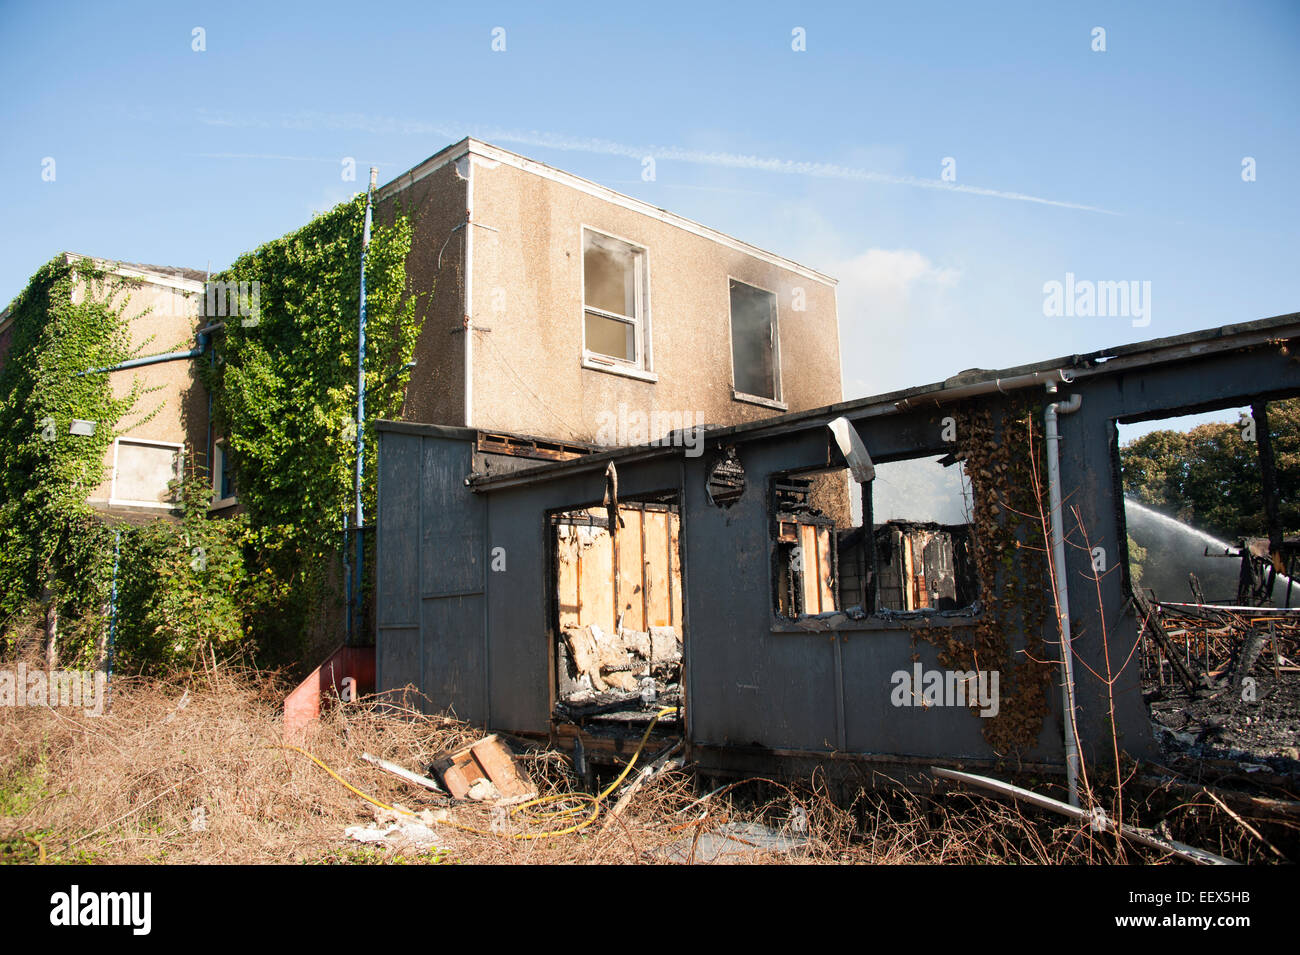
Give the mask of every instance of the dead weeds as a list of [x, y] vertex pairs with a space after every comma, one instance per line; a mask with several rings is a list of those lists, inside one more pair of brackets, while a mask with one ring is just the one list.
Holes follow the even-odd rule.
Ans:
[[[116, 679], [110, 711], [95, 717], [75, 708], [11, 707], [0, 708], [0, 862], [371, 864], [401, 862], [514, 863], [762, 862], [819, 863], [1047, 863], [1112, 861], [1107, 849], [1052, 820], [1030, 820], [1013, 808], [978, 796], [951, 797], [940, 804], [913, 795], [863, 795], [845, 808], [816, 779], [801, 788], [766, 779], [731, 783], [701, 795], [689, 771], [662, 772], [637, 791], [625, 812], [572, 833], [550, 837], [541, 834], [584, 818], [578, 813], [557, 825], [542, 812], [565, 804], [502, 812], [411, 787], [361, 759], [363, 751], [420, 771], [482, 735], [466, 724], [387, 699], [331, 707], [300, 743], [351, 785], [381, 802], [429, 815], [438, 845], [421, 849], [366, 845], [344, 838], [346, 826], [374, 826], [379, 812], [306, 758], [281, 745], [281, 706], [287, 687], [273, 675], [221, 666], [167, 680]], [[543, 797], [581, 792], [567, 757], [540, 748], [518, 754]]]

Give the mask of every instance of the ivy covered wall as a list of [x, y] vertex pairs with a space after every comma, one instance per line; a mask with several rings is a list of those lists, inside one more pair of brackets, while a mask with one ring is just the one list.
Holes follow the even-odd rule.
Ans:
[[[57, 633], [57, 620], [66, 619], [71, 629], [65, 658], [84, 658], [104, 600], [112, 558], [111, 537], [93, 517], [85, 498], [102, 480], [105, 454], [117, 433], [118, 422], [138, 405], [146, 390], [138, 380], [125, 396], [114, 396], [107, 375], [77, 375], [84, 369], [118, 364], [133, 356], [126, 319], [133, 281], [98, 270], [90, 260], [69, 261], [62, 254], [42, 267], [10, 306], [12, 338], [0, 375], [0, 627], [11, 633], [25, 617], [37, 612]], [[69, 432], [73, 419], [96, 422], [94, 434], [74, 435]], [[78, 620], [92, 624], [78, 629]]]
[[[148, 368], [140, 370], [128, 394], [114, 396], [107, 374], [78, 374], [133, 358], [126, 291], [137, 282], [58, 257], [40, 270], [12, 305], [12, 340], [0, 374], [0, 653], [33, 635], [57, 632], [59, 665], [103, 665], [113, 567], [117, 555], [116, 654], [119, 667], [141, 670], [191, 663], [200, 655], [247, 653], [260, 662], [298, 663], [307, 635], [328, 606], [337, 604], [343, 521], [352, 504], [358, 301], [365, 196], [359, 196], [241, 257], [214, 281], [258, 283], [257, 315], [229, 317], [199, 362], [200, 377], [212, 396], [215, 435], [225, 437], [240, 507], [236, 517], [210, 516], [211, 484], [204, 447], [186, 448], [183, 486], [177, 487], [174, 515], [126, 523], [85, 503], [104, 475], [104, 456], [113, 439], [152, 414], [180, 411], [149, 407]], [[367, 254], [367, 419], [398, 414], [418, 330], [413, 319], [416, 295], [407, 285], [405, 265], [413, 234], [407, 217], [374, 230]], [[368, 440], [365, 497], [373, 509], [374, 444]], [[68, 435], [73, 418], [97, 422], [93, 436]]]
[[[258, 283], [258, 315], [229, 319], [202, 374], [213, 394], [215, 427], [226, 436], [238, 499], [248, 519], [260, 577], [273, 582], [273, 591], [249, 610], [259, 644], [279, 662], [297, 654], [324, 601], [336, 601], [344, 519], [354, 505], [353, 485], [360, 266], [365, 197], [359, 196], [318, 217], [303, 228], [240, 257], [217, 279], [238, 283]], [[367, 420], [398, 415], [419, 328], [413, 319], [418, 298], [406, 281], [406, 263], [413, 239], [410, 219], [399, 214], [390, 225], [374, 228], [366, 256], [367, 344]], [[368, 515], [374, 508], [375, 444], [367, 425], [364, 494]]]

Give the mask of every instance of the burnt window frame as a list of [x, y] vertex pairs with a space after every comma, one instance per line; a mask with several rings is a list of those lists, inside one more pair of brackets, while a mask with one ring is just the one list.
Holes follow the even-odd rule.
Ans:
[[[782, 537], [782, 525], [830, 527], [832, 535], [830, 554], [835, 610], [839, 610], [841, 605], [838, 550], [835, 534], [838, 528], [832, 517], [819, 513], [802, 513], [782, 509], [781, 482], [800, 481], [826, 474], [834, 474], [845, 470], [838, 468], [818, 467], [775, 472], [769, 476], [767, 491], [768, 531], [770, 554], [769, 586], [771, 595], [770, 606], [774, 621], [784, 624], [794, 624], [801, 619], [816, 619], [817, 614], [805, 614], [802, 605], [804, 586], [795, 587], [793, 571], [789, 577], [792, 603], [798, 602], [799, 606], [794, 616], [788, 616], [781, 611], [783, 571], [789, 560], [788, 547]], [[801, 574], [807, 573], [807, 558], [803, 557]]]
[[[868, 521], [874, 522], [874, 480], [860, 486], [863, 495], [862, 523], [853, 527], [836, 527], [831, 549], [834, 568], [835, 613], [845, 614], [845, 619], [836, 621], [814, 615], [786, 616], [780, 612], [780, 562], [782, 558], [779, 542], [781, 516], [777, 496], [777, 482], [791, 477], [812, 478], [827, 474], [844, 474], [851, 488], [853, 482], [847, 466], [834, 464], [774, 471], [769, 474], [767, 491], [768, 537], [770, 555], [769, 580], [771, 631], [775, 633], [805, 633], [829, 630], [886, 631], [938, 627], [969, 627], [983, 617], [984, 609], [981, 597], [987, 590], [987, 585], [974, 566], [976, 594], [972, 603], [953, 610], [924, 609], [907, 611], [879, 607], [878, 572], [879, 562], [874, 553], [874, 546], [864, 548], [872, 564], [872, 582], [864, 596], [864, 603], [870, 600], [871, 608], [864, 607], [865, 616], [857, 619], [847, 616], [843, 603], [838, 532], [864, 527]], [[877, 466], [908, 461], [944, 458], [944, 452], [926, 449], [918, 452], [891, 456], [875, 462]], [[912, 520], [917, 524], [940, 522]]]
[[[639, 491], [616, 499], [612, 505], [621, 508], [629, 505], [645, 510], [667, 510], [678, 516], [678, 540], [676, 553], [669, 558], [670, 600], [680, 601], [681, 613], [675, 625], [680, 628], [683, 648], [681, 666], [679, 716], [663, 719], [653, 735], [657, 739], [663, 734], [675, 735], [681, 732], [692, 697], [690, 686], [690, 630], [687, 623], [688, 616], [686, 529], [688, 519], [684, 487], [667, 485], [656, 489]], [[559, 668], [561, 661], [559, 644], [563, 639], [563, 629], [560, 625], [561, 605], [558, 590], [560, 557], [556, 530], [561, 523], [588, 523], [592, 526], [610, 528], [610, 517], [573, 520], [569, 515], [594, 508], [611, 508], [611, 500], [607, 498], [580, 499], [561, 505], [554, 505], [543, 508], [539, 526], [545, 543], [545, 588], [548, 707], [549, 719], [553, 727], [559, 718], [557, 704], [561, 703]], [[673, 556], [677, 561], [679, 588], [676, 597], [672, 597], [671, 577]], [[614, 576], [618, 573], [615, 557]]]

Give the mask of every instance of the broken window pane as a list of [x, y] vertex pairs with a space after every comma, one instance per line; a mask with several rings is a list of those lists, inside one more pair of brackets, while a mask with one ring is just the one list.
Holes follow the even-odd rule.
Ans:
[[734, 378], [735, 390], [743, 394], [779, 401], [776, 323], [776, 296], [772, 293], [731, 279], [730, 286], [730, 299]]

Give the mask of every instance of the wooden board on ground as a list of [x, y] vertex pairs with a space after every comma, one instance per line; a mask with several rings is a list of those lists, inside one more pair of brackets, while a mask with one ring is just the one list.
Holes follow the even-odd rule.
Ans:
[[518, 766], [509, 750], [495, 733], [456, 752], [448, 759], [439, 762], [436, 767], [448, 792], [456, 799], [469, 798], [470, 790], [478, 780], [488, 780], [504, 801], [515, 801], [536, 796], [536, 788]]

